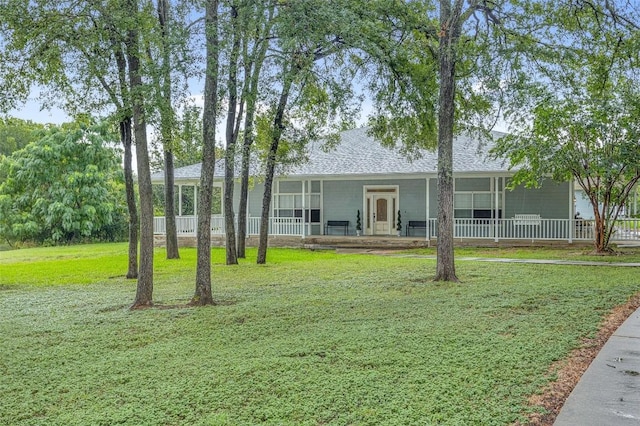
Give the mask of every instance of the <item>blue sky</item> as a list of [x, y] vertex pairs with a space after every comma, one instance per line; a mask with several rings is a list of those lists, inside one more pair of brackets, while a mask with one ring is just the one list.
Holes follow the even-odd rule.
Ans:
[[60, 124], [66, 121], [70, 121], [70, 117], [61, 110], [56, 108], [51, 110], [41, 110], [40, 103], [33, 99], [29, 99], [21, 108], [9, 111], [8, 115], [14, 117], [39, 123], [45, 123]]
[[[37, 99], [37, 92], [34, 91], [26, 103], [16, 109], [10, 110], [7, 115], [9, 116], [40, 123], [60, 124], [64, 122], [71, 121], [71, 118], [62, 110], [58, 108], [42, 109], [41, 104]], [[367, 115], [371, 113], [373, 108], [371, 101], [365, 101], [362, 106], [361, 116], [356, 120], [357, 126], [365, 126], [367, 119]], [[202, 94], [196, 94], [192, 96], [198, 106], [202, 106]]]

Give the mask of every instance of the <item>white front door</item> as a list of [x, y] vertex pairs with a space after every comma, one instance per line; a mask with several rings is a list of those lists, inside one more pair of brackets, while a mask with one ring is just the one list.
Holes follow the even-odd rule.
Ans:
[[389, 235], [393, 234], [393, 220], [394, 216], [393, 211], [394, 199], [394, 195], [372, 195], [372, 203], [373, 207], [372, 211], [373, 235]]

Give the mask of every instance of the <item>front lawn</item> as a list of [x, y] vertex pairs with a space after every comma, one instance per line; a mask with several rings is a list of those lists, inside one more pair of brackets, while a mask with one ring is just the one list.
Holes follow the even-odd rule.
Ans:
[[135, 281], [125, 281], [126, 248], [125, 244], [101, 245], [0, 252], [0, 425], [255, 425], [391, 425], [458, 424], [507, 425], [522, 417], [528, 397], [546, 384], [548, 367], [578, 345], [582, 337], [594, 335], [603, 316], [640, 289], [640, 274], [629, 268], [459, 262], [460, 284], [429, 282], [435, 268], [433, 259], [346, 255], [325, 251], [271, 249], [268, 266], [254, 265], [255, 251], [240, 266], [223, 266], [224, 249], [213, 250], [213, 281], [218, 307], [184, 308], [193, 292], [195, 271], [195, 249], [181, 249], [182, 260], [166, 261], [161, 250], [156, 255], [155, 299], [159, 308], [134, 312], [127, 310], [134, 297]]
[[[616, 251], [610, 255], [594, 255], [592, 247], [586, 246], [580, 246], [569, 248], [539, 247], [456, 247], [455, 254], [459, 258], [470, 257], [503, 258], [522, 259], [547, 259], [585, 261], [616, 263], [622, 262], [627, 263], [640, 263], [640, 247], [633, 248], [629, 247], [615, 248]], [[422, 248], [420, 249], [405, 250], [406, 253], [431, 256], [436, 256], [436, 248]]]

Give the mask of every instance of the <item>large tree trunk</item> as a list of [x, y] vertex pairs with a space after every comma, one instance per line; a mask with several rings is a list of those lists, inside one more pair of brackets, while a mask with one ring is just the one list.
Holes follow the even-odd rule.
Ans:
[[172, 104], [171, 77], [171, 70], [168, 34], [169, 5], [167, 0], [158, 0], [157, 7], [159, 24], [161, 29], [161, 47], [162, 51], [161, 78], [161, 98], [160, 113], [161, 121], [160, 126], [164, 155], [164, 162], [165, 170], [164, 174], [165, 190], [165, 219], [166, 253], [167, 259], [179, 259], [179, 253], [175, 212], [174, 161], [172, 139], [175, 123]]
[[441, 1], [440, 19], [441, 27], [439, 45], [439, 75], [440, 79], [438, 123], [439, 127], [438, 136], [438, 225], [436, 281], [458, 281], [455, 270], [453, 237], [454, 233], [453, 202], [453, 139], [455, 108], [455, 79], [456, 57], [455, 51], [459, 36], [459, 11], [457, 7], [452, 11], [448, 2]]
[[201, 172], [198, 212], [197, 261], [195, 292], [190, 304], [199, 306], [214, 304], [211, 286], [211, 207], [215, 161], [215, 144], [217, 97], [217, 82], [219, 62], [218, 19], [217, 11], [218, 7], [218, 0], [209, 0], [206, 5], [205, 23], [206, 29], [206, 58], [207, 62], [204, 93], [202, 167]]
[[138, 251], [138, 217], [136, 201], [132, 165], [132, 128], [131, 117], [126, 117], [119, 122], [121, 142], [124, 148], [124, 172], [126, 196], [129, 219], [128, 265], [128, 270], [126, 276], [127, 280], [137, 278], [138, 274], [137, 249]]
[[266, 259], [268, 244], [269, 218], [272, 189], [275, 168], [277, 161], [277, 152], [282, 133], [284, 129], [284, 114], [288, 100], [289, 93], [292, 85], [292, 75], [285, 75], [285, 79], [274, 119], [273, 124], [271, 142], [267, 159], [267, 166], [264, 187], [259, 236], [259, 244], [257, 258], [257, 264], [266, 264]]
[[[153, 226], [153, 204], [152, 189], [146, 129], [141, 73], [139, 57], [140, 51], [137, 29], [133, 28], [128, 31], [127, 42], [127, 58], [129, 65], [129, 80], [131, 92], [132, 106], [138, 175], [138, 182], [140, 202], [140, 264], [136, 295], [132, 309], [153, 306], [152, 296], [153, 290], [153, 253], [154, 249]], [[138, 5], [137, 0], [128, 0], [129, 11], [132, 17], [138, 16]]]
[[238, 17], [238, 11], [236, 7], [232, 5], [230, 14], [232, 21], [232, 46], [229, 61], [228, 88], [229, 103], [227, 116], [226, 129], [225, 177], [224, 204], [226, 251], [226, 265], [238, 264], [236, 246], [235, 222], [233, 201], [235, 178], [235, 166], [236, 146], [237, 136], [239, 129], [238, 125], [241, 120], [242, 112], [238, 115], [236, 110], [237, 104], [237, 82], [238, 60], [240, 48], [240, 39]]

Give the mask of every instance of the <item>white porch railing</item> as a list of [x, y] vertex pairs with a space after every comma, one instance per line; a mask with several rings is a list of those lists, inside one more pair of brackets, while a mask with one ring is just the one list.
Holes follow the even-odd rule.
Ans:
[[[195, 235], [197, 232], [197, 216], [176, 216], [176, 226], [178, 235]], [[211, 216], [211, 234], [218, 235], [224, 235], [224, 217], [218, 216]], [[166, 234], [166, 222], [164, 216], [154, 217], [154, 234]]]
[[[572, 220], [566, 219], [542, 219], [528, 222], [517, 219], [512, 218], [508, 219], [454, 219], [454, 238], [463, 238], [492, 239], [498, 240], [507, 239], [550, 240], [594, 240], [594, 224], [593, 220], [579, 219]], [[623, 219], [617, 221], [611, 241], [640, 241], [640, 219]], [[429, 219], [429, 236], [437, 237], [437, 219]]]
[[[521, 239], [532, 240], [572, 240], [588, 241], [593, 240], [594, 236], [593, 220], [579, 219], [572, 220], [566, 219], [538, 219], [529, 222], [514, 218], [504, 219], [465, 219], [457, 218], [454, 223], [454, 237], [461, 239], [482, 239], [505, 240]], [[272, 217], [269, 221], [269, 234], [276, 236], [303, 236], [302, 218], [282, 217]], [[611, 241], [640, 241], [640, 219], [619, 219], [616, 224]], [[177, 231], [178, 235], [195, 235], [197, 231], [197, 216], [181, 216], [176, 218]], [[224, 216], [211, 216], [211, 235], [224, 235], [225, 231]], [[258, 235], [260, 228], [260, 217], [249, 217], [247, 221], [247, 235]], [[154, 234], [166, 234], [165, 217], [154, 217]], [[428, 237], [437, 237], [437, 220], [432, 218], [428, 220], [429, 224], [426, 230]]]
[[260, 217], [248, 217], [247, 220], [247, 235], [259, 235], [259, 234], [261, 219]]
[[301, 236], [303, 231], [302, 218], [289, 218], [273, 217], [269, 219], [269, 235], [278, 235], [282, 236], [293, 235], [297, 235]]
[[[303, 229], [302, 219], [288, 217], [284, 218], [276, 217], [269, 218], [269, 234], [281, 236], [301, 236]], [[177, 235], [195, 235], [197, 232], [197, 216], [177, 216], [176, 221]], [[225, 221], [223, 216], [211, 216], [211, 235], [225, 235]], [[247, 221], [247, 235], [258, 235], [260, 230], [261, 217], [249, 217]], [[154, 234], [166, 234], [166, 226], [165, 217], [161, 216], [159, 217], [154, 217]]]
[[640, 241], [640, 218], [634, 218], [632, 219], [623, 219], [617, 220], [615, 225], [613, 234], [611, 238], [614, 241]]

